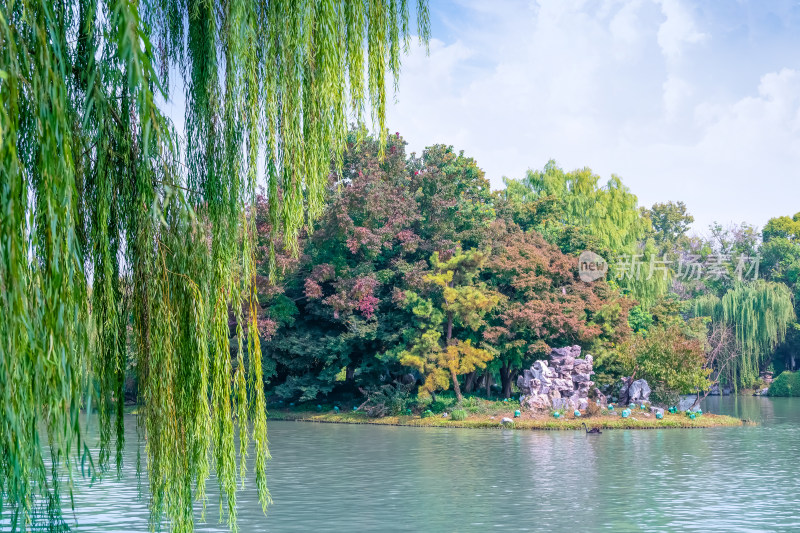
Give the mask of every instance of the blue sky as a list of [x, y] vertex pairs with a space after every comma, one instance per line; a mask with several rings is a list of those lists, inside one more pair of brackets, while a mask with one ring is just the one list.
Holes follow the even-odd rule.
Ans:
[[761, 226], [771, 217], [800, 212], [800, 3], [775, 1], [588, 1], [542, 0], [537, 2], [462, 0], [430, 0], [433, 38], [428, 58], [418, 46], [405, 58], [396, 102], [388, 108], [387, 126], [403, 134], [412, 152], [434, 143], [447, 143], [475, 158], [495, 187], [502, 187], [502, 176], [522, 177], [528, 168], [540, 168], [551, 158], [567, 170], [589, 166], [605, 180], [613, 173], [620, 176], [645, 206], [658, 201], [683, 200], [697, 220], [693, 228], [702, 234], [713, 220], [725, 224], [745, 221]]

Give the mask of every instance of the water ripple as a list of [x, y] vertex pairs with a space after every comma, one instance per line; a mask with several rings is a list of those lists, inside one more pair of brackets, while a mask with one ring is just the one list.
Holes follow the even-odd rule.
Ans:
[[[272, 456], [267, 479], [275, 503], [264, 518], [252, 482], [239, 496], [238, 514], [241, 531], [399, 532], [528, 531], [726, 531], [755, 532], [800, 529], [797, 488], [800, 441], [800, 403], [797, 399], [709, 398], [703, 409], [762, 421], [758, 426], [693, 430], [606, 431], [600, 436], [588, 438], [581, 432], [537, 432], [416, 428], [271, 422], [269, 426]], [[135, 471], [136, 442], [131, 419], [122, 479], [111, 476], [89, 487], [79, 485], [75, 498], [75, 514], [69, 516], [77, 531], [120, 532], [148, 531], [146, 478], [139, 488]], [[209, 481], [208, 523], [198, 524], [198, 531], [211, 532], [228, 530], [216, 521], [217, 497], [214, 480]]]

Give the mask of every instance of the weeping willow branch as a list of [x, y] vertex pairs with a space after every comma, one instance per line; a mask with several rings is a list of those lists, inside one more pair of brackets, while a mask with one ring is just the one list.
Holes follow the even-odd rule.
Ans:
[[[151, 519], [154, 529], [165, 519], [173, 531], [192, 531], [194, 501], [206, 502], [206, 481], [213, 467], [223, 495], [220, 510], [232, 529], [236, 530], [236, 489], [245, 482], [247, 445], [253, 441], [255, 482], [264, 511], [270, 501], [266, 480], [268, 452], [265, 403], [256, 317], [254, 201], [258, 180], [266, 182], [272, 226], [294, 248], [298, 231], [321, 213], [330, 164], [341, 165], [349, 114], [359, 121], [368, 101], [375, 128], [384, 131], [387, 69], [396, 81], [400, 71], [399, 50], [410, 42], [408, 0], [158, 0], [12, 0], [0, 6], [0, 307], [0, 484], [2, 511], [9, 512], [14, 529], [30, 529], [42, 506], [51, 525], [61, 522], [59, 473], [67, 472], [71, 484], [75, 452], [86, 452], [78, 416], [83, 403], [96, 402], [100, 426], [99, 468], [108, 468], [116, 444], [116, 465], [121, 467], [123, 386], [127, 368], [135, 366], [140, 386], [151, 494]], [[186, 93], [186, 138], [182, 142], [156, 102], [167, 99], [171, 77], [178, 76]], [[425, 0], [416, 5], [420, 40], [427, 44], [430, 18]], [[232, 310], [237, 320], [235, 366], [231, 360], [227, 314]], [[45, 464], [43, 446], [49, 446], [52, 464]], [[233, 441], [240, 436], [239, 464]]]
[[790, 290], [783, 284], [758, 280], [751, 283], [740, 284], [730, 290], [721, 298], [711, 295], [698, 298], [695, 303], [694, 312], [696, 316], [710, 317], [714, 323], [721, 324], [732, 329], [736, 340], [736, 359], [724, 369], [725, 378], [735, 386], [749, 386], [758, 378], [761, 366], [780, 343], [784, 341], [788, 326], [796, 319]]

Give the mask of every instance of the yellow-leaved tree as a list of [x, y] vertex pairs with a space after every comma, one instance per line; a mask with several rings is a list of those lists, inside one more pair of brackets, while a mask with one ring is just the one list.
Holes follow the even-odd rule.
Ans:
[[398, 358], [402, 364], [415, 368], [423, 375], [424, 379], [419, 391], [421, 395], [435, 395], [436, 391], [449, 388], [451, 381], [459, 403], [463, 399], [457, 377], [483, 367], [494, 357], [489, 349], [479, 346], [478, 334], [485, 323], [484, 316], [499, 303], [500, 295], [490, 289], [477, 278], [488, 257], [488, 252], [472, 249], [464, 252], [458, 248], [449, 259], [442, 261], [437, 251], [431, 258], [431, 272], [424, 276], [425, 286], [421, 292], [406, 291], [403, 305], [416, 317], [416, 339], [409, 349], [401, 351]]

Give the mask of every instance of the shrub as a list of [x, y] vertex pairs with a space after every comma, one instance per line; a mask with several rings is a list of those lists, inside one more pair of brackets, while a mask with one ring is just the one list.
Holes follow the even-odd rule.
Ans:
[[800, 373], [794, 372], [784, 371], [773, 381], [769, 389], [768, 394], [769, 396], [782, 397], [795, 397], [800, 396]]
[[426, 410], [421, 413], [421, 418], [426, 418], [434, 416], [434, 413], [430, 410]]
[[451, 419], [455, 421], [461, 421], [465, 420], [467, 415], [466, 411], [461, 409], [456, 409], [458, 410], [453, 410], [451, 413]]
[[465, 397], [462, 403], [463, 409], [472, 414], [477, 414], [484, 410], [486, 406], [482, 405], [482, 400], [476, 397], [472, 396], [470, 397]]
[[652, 386], [652, 390], [649, 398], [652, 404], [664, 406], [671, 405], [676, 405], [680, 402], [681, 396], [677, 391], [669, 389], [659, 383], [654, 383]]
[[446, 410], [447, 404], [441, 400], [437, 400], [430, 403], [429, 408], [432, 412], [436, 414], [440, 414]]
[[394, 384], [390, 384], [384, 385], [376, 389], [365, 391], [367, 399], [362, 409], [370, 417], [381, 417], [389, 415], [396, 415], [405, 410], [408, 401], [410, 390], [410, 386], [395, 382]]
[[596, 416], [600, 414], [601, 408], [595, 401], [590, 399], [588, 402], [588, 405], [586, 410], [586, 414], [589, 416]]

